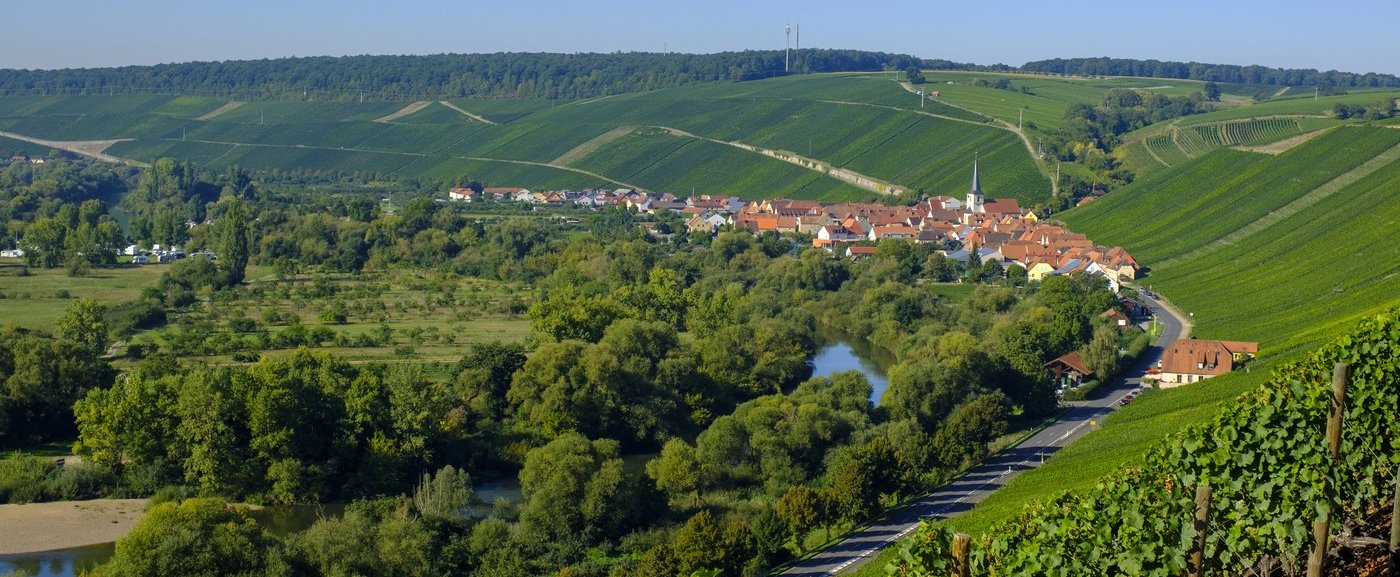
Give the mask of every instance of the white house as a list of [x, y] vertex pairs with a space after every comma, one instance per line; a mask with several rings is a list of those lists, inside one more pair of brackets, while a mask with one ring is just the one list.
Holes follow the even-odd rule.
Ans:
[[451, 189], [448, 194], [450, 201], [472, 202], [477, 195], [476, 191], [469, 188], [459, 188], [461, 187]]
[[121, 254], [128, 256], [134, 256], [140, 254], [140, 249], [138, 245], [133, 244], [126, 247], [122, 249]]

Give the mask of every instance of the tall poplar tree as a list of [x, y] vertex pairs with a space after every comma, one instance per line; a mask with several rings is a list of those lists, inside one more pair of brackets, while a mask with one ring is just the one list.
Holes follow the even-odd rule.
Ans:
[[235, 286], [243, 281], [251, 250], [251, 236], [248, 221], [248, 212], [242, 201], [235, 199], [228, 202], [229, 206], [220, 220], [221, 224], [218, 245], [219, 268], [225, 286]]

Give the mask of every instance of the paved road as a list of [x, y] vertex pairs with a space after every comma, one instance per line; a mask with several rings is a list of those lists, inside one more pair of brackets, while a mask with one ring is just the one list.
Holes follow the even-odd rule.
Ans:
[[1060, 449], [1093, 429], [1091, 422], [1099, 422], [1120, 405], [1123, 397], [1138, 386], [1143, 371], [1157, 362], [1165, 345], [1186, 336], [1190, 324], [1159, 302], [1148, 298], [1148, 306], [1165, 327], [1156, 344], [1145, 351], [1138, 364], [1124, 371], [1125, 378], [1119, 378], [1111, 387], [1101, 390], [1097, 399], [1075, 403], [1054, 423], [1017, 446], [991, 458], [959, 479], [938, 489], [909, 507], [894, 513], [847, 539], [808, 559], [789, 568], [783, 575], [815, 577], [848, 572], [873, 557], [883, 548], [916, 529], [922, 516], [935, 515], [941, 518], [955, 517], [965, 512], [1023, 472], [1036, 467]]

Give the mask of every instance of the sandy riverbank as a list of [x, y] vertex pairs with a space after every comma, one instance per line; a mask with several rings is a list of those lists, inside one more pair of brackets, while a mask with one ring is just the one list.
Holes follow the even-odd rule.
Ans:
[[127, 534], [144, 515], [146, 499], [97, 499], [99, 500], [53, 502], [18, 505], [8, 504], [0, 505], [0, 555], [53, 550], [112, 542]]

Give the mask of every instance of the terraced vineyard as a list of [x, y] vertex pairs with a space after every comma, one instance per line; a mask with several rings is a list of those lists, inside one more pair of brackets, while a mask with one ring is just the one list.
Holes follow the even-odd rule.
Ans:
[[1278, 116], [1155, 128], [1151, 128], [1131, 139], [1127, 146], [1127, 162], [1141, 174], [1149, 173], [1167, 167], [1176, 165], [1223, 147], [1258, 145], [1271, 143], [1340, 124], [1333, 119], [1291, 116]]

